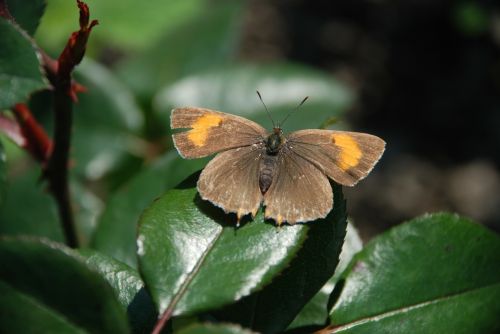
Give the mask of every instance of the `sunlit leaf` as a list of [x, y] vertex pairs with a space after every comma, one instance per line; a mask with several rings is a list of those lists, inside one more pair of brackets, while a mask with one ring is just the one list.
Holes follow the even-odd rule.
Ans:
[[309, 234], [330, 223], [327, 219], [310, 224], [299, 224], [292, 226], [283, 226], [279, 232], [274, 224], [265, 223], [260, 212], [252, 222], [245, 223], [242, 227], [235, 229], [235, 215], [228, 215], [198, 197], [195, 188], [180, 188], [168, 191], [158, 199], [142, 214], [138, 239], [138, 251], [141, 274], [160, 312], [168, 311], [176, 315], [192, 314], [224, 305], [237, 300], [261, 288], [270, 282], [272, 278], [286, 267], [301, 248]]
[[122, 187], [112, 194], [108, 202], [105, 210], [99, 221], [97, 229], [93, 239], [93, 247], [104, 253], [128, 264], [133, 267], [137, 267], [136, 250], [137, 225], [142, 212], [152, 201], [166, 190], [175, 186], [185, 178], [204, 166], [206, 159], [190, 160], [183, 159], [175, 152], [170, 152], [152, 166], [147, 167]]
[[117, 297], [123, 308], [128, 313], [130, 325], [134, 333], [138, 333], [147, 331], [150, 332], [156, 320], [157, 315], [148, 292], [144, 289], [144, 285], [137, 271], [123, 263], [113, 259], [91, 249], [83, 249], [78, 252], [85, 260], [87, 264], [98, 271], [108, 282], [114, 290]]
[[497, 318], [500, 313], [500, 245], [500, 237], [483, 227], [456, 215], [441, 213], [421, 217], [392, 229], [371, 241], [363, 250], [354, 257], [349, 267], [342, 276], [344, 282], [343, 287], [330, 315], [332, 326], [328, 333], [376, 333], [381, 331], [395, 333], [492, 333], [500, 331], [500, 323]]

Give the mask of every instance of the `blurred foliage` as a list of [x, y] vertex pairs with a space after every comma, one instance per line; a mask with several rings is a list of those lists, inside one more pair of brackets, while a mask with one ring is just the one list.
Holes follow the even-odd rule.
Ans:
[[32, 0], [28, 1], [22, 0], [6, 0], [6, 2], [10, 12], [15, 19], [18, 24], [27, 32], [31, 35], [33, 35], [39, 26], [40, 20], [44, 13], [46, 8], [47, 2], [46, 0]]
[[[172, 1], [152, 0], [144, 2], [139, 2], [131, 0], [123, 0], [118, 2], [91, 0], [85, 1], [91, 9], [91, 15], [99, 20], [104, 29], [95, 29], [89, 42], [90, 52], [95, 54], [108, 47], [114, 47], [129, 51], [138, 51], [155, 43], [162, 35], [189, 20], [204, 10], [204, 0], [194, 0]], [[58, 53], [62, 44], [64, 45], [70, 33], [78, 28], [78, 12], [73, 1], [61, 0], [49, 0], [42, 24], [36, 35], [37, 43], [48, 51]]]
[[[80, 242], [88, 248], [72, 251], [61, 245], [63, 238], [54, 203], [46, 192], [40, 169], [2, 136], [0, 146], [0, 292], [0, 332], [26, 328], [24, 314], [29, 313], [29, 326], [46, 331], [81, 331], [150, 332], [159, 312], [169, 309], [175, 315], [169, 325], [182, 333], [250, 333], [241, 326], [266, 333], [311, 331], [327, 324], [346, 324], [365, 317], [364, 309], [381, 307], [380, 297], [408, 306], [390, 291], [396, 288], [425, 290], [429, 281], [447, 282], [463, 275], [459, 285], [479, 272], [492, 284], [488, 301], [498, 299], [498, 272], [484, 265], [498, 261], [498, 239], [465, 219], [444, 215], [421, 218], [386, 234], [364, 248], [351, 226], [343, 244], [346, 224], [345, 204], [340, 187], [335, 186], [335, 208], [327, 219], [307, 225], [284, 226], [279, 232], [260, 215], [237, 230], [232, 227], [234, 219], [197, 198], [193, 180], [209, 159], [182, 160], [172, 145], [169, 121], [171, 108], [190, 105], [211, 108], [247, 117], [269, 128], [273, 125], [254, 91], [260, 90], [275, 122], [280, 122], [290, 111], [294, 112], [284, 125], [285, 133], [301, 128], [327, 127], [358, 107], [359, 90], [345, 84], [348, 79], [305, 65], [296, 54], [293, 62], [278, 57], [263, 64], [244, 60], [238, 56], [242, 41], [247, 2], [197, 0], [140, 2], [129, 0], [114, 2], [88, 0], [92, 18], [101, 21], [91, 35], [87, 57], [75, 72], [75, 79], [87, 88], [75, 105], [71, 157], [71, 189]], [[14, 103], [27, 100], [36, 118], [52, 134], [52, 97], [41, 74], [35, 50], [21, 29], [0, 18], [0, 110], [5, 116]], [[74, 1], [60, 0], [42, 1], [7, 1], [18, 23], [52, 56], [60, 53], [70, 33], [78, 28], [78, 13]], [[461, 34], [480, 36], [487, 28], [492, 16], [480, 4], [459, 1], [448, 14]], [[453, 318], [462, 323], [495, 326], [494, 316], [474, 308], [477, 299], [470, 300], [467, 318], [450, 306]], [[370, 271], [358, 272], [360, 259], [388, 270], [382, 278]], [[367, 296], [374, 299], [351, 298], [354, 290], [382, 293]], [[430, 312], [426, 315], [437, 328], [446, 325]], [[376, 54], [363, 62], [368, 68], [378, 61]], [[452, 248], [444, 257], [434, 258], [447, 245]], [[382, 249], [393, 257], [380, 259], [377, 251]], [[449, 293], [450, 284], [444, 284], [437, 295]], [[293, 110], [306, 95], [310, 99], [298, 110]], [[484, 288], [479, 277], [472, 287]], [[335, 274], [342, 243], [345, 247]], [[60, 322], [58, 311], [71, 322]], [[414, 270], [427, 267], [426, 276]], [[107, 308], [96, 312], [95, 302]], [[384, 191], [379, 189], [370, 196], [382, 196]], [[456, 304], [463, 310], [467, 301]], [[235, 324], [206, 324], [224, 321]], [[358, 284], [361, 289], [344, 289]], [[298, 47], [308, 53], [309, 47]], [[383, 307], [376, 312], [389, 312]]]
[[483, 33], [488, 29], [490, 22], [489, 14], [486, 8], [475, 2], [471, 1], [464, 1], [457, 4], [454, 11], [454, 18], [458, 28], [464, 33], [468, 35], [477, 35]]

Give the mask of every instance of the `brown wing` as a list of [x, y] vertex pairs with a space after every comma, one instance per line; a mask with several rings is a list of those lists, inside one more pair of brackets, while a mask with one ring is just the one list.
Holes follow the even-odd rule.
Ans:
[[284, 146], [280, 151], [273, 180], [269, 189], [264, 196], [265, 213], [265, 217], [274, 219], [279, 226], [284, 220], [290, 224], [298, 222], [305, 222], [323, 218], [331, 211], [333, 203], [333, 195], [331, 186], [325, 174], [314, 165], [294, 152], [290, 147]]
[[192, 107], [174, 109], [171, 114], [171, 129], [188, 128], [192, 130], [173, 134], [174, 144], [183, 158], [198, 158], [210, 155], [223, 150], [250, 145], [263, 140], [266, 135], [266, 130], [256, 123], [241, 117], [207, 109]]
[[366, 177], [380, 158], [385, 149], [385, 142], [378, 137], [363, 133], [325, 130], [300, 130], [290, 134], [287, 139], [287, 145], [296, 153], [317, 167], [337, 183], [348, 186], [353, 186], [360, 180]]
[[265, 149], [263, 144], [254, 144], [256, 145], [242, 147], [225, 151], [220, 153], [213, 159], [209, 162], [201, 174], [198, 183], [198, 190], [202, 198], [211, 202], [215, 205], [222, 208], [225, 212], [233, 212], [238, 215], [238, 219], [250, 212], [254, 217], [259, 208], [262, 201], [262, 195], [259, 186], [259, 165], [261, 156]]

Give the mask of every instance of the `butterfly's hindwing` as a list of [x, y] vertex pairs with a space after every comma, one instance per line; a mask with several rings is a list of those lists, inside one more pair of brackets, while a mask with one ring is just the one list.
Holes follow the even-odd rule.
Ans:
[[269, 189], [264, 196], [265, 214], [266, 218], [272, 218], [279, 224], [286, 221], [290, 224], [301, 222], [305, 222], [325, 217], [331, 209], [333, 205], [333, 195], [331, 186], [326, 175], [311, 163], [296, 153], [289, 147], [285, 146], [280, 151], [277, 158], [276, 167], [273, 180]]
[[262, 195], [259, 186], [259, 168], [260, 160], [265, 149], [263, 144], [253, 144], [255, 145], [228, 150], [219, 154], [209, 162], [201, 174], [198, 183], [198, 189], [202, 198], [209, 201], [228, 212], [235, 212], [239, 218], [249, 213], [255, 216], [262, 202]]

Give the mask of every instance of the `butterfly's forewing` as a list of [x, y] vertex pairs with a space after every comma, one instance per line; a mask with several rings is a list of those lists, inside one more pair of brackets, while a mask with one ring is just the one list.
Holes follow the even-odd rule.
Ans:
[[287, 139], [287, 145], [296, 153], [318, 168], [329, 177], [339, 184], [349, 186], [353, 186], [360, 180], [367, 176], [381, 156], [385, 148], [385, 142], [378, 137], [369, 134], [352, 132], [312, 129], [310, 130], [302, 130], [291, 133]]
[[173, 134], [174, 144], [181, 155], [185, 158], [198, 158], [207, 156], [228, 149], [251, 145], [262, 140], [266, 135], [266, 130], [258, 124], [244, 118], [208, 109], [191, 107], [173, 109], [171, 116], [171, 128], [176, 129], [183, 128], [191, 130]]
[[333, 204], [333, 196], [332, 189], [326, 175], [314, 165], [296, 153], [290, 147], [286, 146], [279, 152], [277, 164], [273, 181], [269, 189], [264, 196], [265, 214], [266, 218], [272, 218], [279, 224], [285, 221], [291, 224], [319, 219], [325, 217], [331, 209]]
[[262, 195], [259, 186], [259, 166], [261, 155], [265, 149], [264, 145], [261, 143], [229, 150], [218, 154], [215, 158], [210, 161], [202, 172], [198, 182], [198, 190], [202, 198], [209, 201], [228, 212], [233, 212], [237, 214], [239, 218], [249, 213], [255, 216], [259, 208], [262, 201]]

